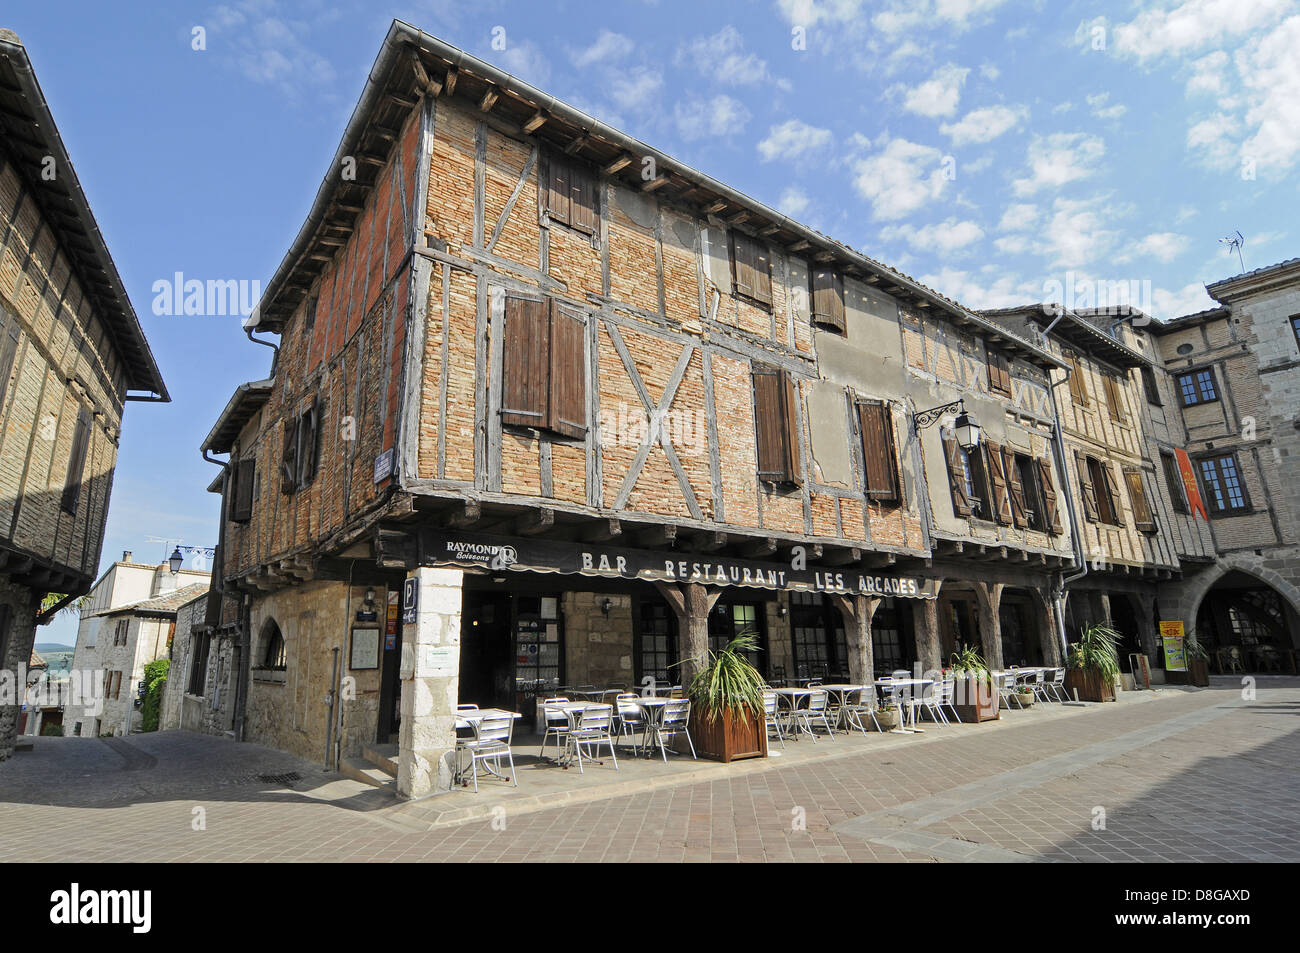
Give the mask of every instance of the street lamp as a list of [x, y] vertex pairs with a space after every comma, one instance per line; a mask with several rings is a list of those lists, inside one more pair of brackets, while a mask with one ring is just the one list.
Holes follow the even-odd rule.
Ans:
[[178, 573], [182, 566], [184, 558], [178, 545], [173, 551], [168, 560], [170, 569], [173, 574]]
[[968, 453], [975, 451], [978, 447], [982, 436], [982, 430], [974, 415], [964, 409], [964, 400], [959, 400], [914, 414], [913, 420], [917, 431], [925, 429], [949, 414], [956, 414], [953, 427], [954, 436], [959, 446]]

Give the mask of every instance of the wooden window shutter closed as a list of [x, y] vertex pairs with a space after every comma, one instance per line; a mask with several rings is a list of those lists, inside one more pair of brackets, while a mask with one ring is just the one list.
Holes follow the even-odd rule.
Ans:
[[857, 404], [864, 456], [865, 493], [869, 498], [879, 501], [896, 501], [900, 500], [898, 470], [896, 462], [891, 413], [886, 404], [861, 402]]
[[581, 438], [586, 434], [587, 426], [585, 355], [585, 320], [581, 317], [567, 312], [552, 298], [550, 304], [551, 319], [549, 385], [550, 393], [548, 423], [550, 429], [566, 437]]
[[823, 328], [844, 335], [846, 328], [843, 278], [831, 268], [819, 268], [814, 271], [813, 280], [813, 308], [812, 319], [814, 323]]
[[6, 320], [5, 316], [0, 312], [0, 410], [3, 410], [5, 400], [19, 342], [19, 329], [17, 323], [11, 319]]
[[1000, 525], [1012, 525], [1012, 506], [1007, 483], [1001, 447], [992, 441], [985, 441], [985, 448], [989, 463], [988, 467], [991, 486], [992, 504], [992, 515]]
[[1155, 372], [1152, 367], [1144, 365], [1140, 369], [1145, 391], [1147, 402], [1155, 406], [1163, 406], [1163, 405]]
[[1175, 512], [1181, 514], [1189, 513], [1182, 476], [1175, 458], [1172, 454], [1161, 451], [1160, 455], [1172, 507]]
[[800, 484], [799, 451], [799, 423], [797, 391], [793, 379], [787, 374], [783, 374], [784, 384], [784, 399], [782, 412], [785, 428], [785, 455], [786, 483]]
[[988, 351], [987, 370], [990, 390], [1006, 396], [1011, 396], [1010, 366], [1008, 358], [1000, 353], [992, 350]]
[[798, 482], [793, 464], [797, 447], [796, 426], [793, 384], [783, 372], [770, 368], [755, 368], [753, 374], [756, 436], [757, 440], [757, 473], [760, 479], [786, 483]]
[[959, 517], [970, 517], [972, 510], [966, 487], [966, 468], [961, 452], [954, 437], [944, 434], [942, 441], [947, 462], [951, 495], [955, 515]]
[[246, 522], [251, 518], [253, 490], [256, 468], [255, 458], [245, 458], [236, 463], [233, 477], [234, 493], [231, 519], [235, 522]]
[[507, 296], [505, 302], [503, 340], [502, 423], [537, 428], [546, 427], [548, 422], [547, 404], [548, 398], [547, 378], [549, 370], [549, 319], [546, 301], [511, 296]]
[[1069, 379], [1069, 389], [1074, 402], [1084, 406], [1088, 405], [1088, 392], [1082, 369], [1075, 355], [1067, 354], [1068, 359], [1071, 366], [1071, 373]]
[[1089, 521], [1096, 522], [1100, 519], [1096, 495], [1096, 490], [1092, 482], [1086, 459], [1079, 451], [1075, 451], [1075, 459], [1085, 516]]
[[1113, 525], [1120, 526], [1125, 525], [1117, 485], [1110, 465], [1104, 462], [1098, 462], [1110, 511], [1110, 521]]
[[1157, 527], [1145, 495], [1141, 471], [1137, 469], [1127, 469], [1125, 473], [1132, 508], [1134, 513], [1135, 525], [1138, 530], [1144, 532], [1155, 532]]
[[592, 234], [596, 231], [598, 218], [596, 178], [593, 171], [585, 167], [570, 164], [568, 168], [570, 203], [569, 224], [575, 229]]
[[1045, 509], [1044, 518], [1044, 524], [1053, 535], [1060, 535], [1063, 531], [1063, 525], [1061, 521], [1057, 496], [1054, 485], [1050, 460], [1045, 457], [1036, 460], [1039, 481], [1040, 495]]
[[78, 409], [72, 445], [61, 503], [62, 509], [74, 516], [77, 512], [90, 434], [90, 417], [85, 408]]
[[301, 415], [298, 431], [299, 440], [298, 447], [298, 488], [304, 488], [312, 483], [315, 475], [318, 453], [318, 438], [319, 430], [318, 423], [319, 401], [314, 399], [312, 403]]
[[772, 304], [770, 253], [766, 243], [750, 238], [752, 249], [751, 257], [753, 265], [755, 288], [755, 296], [758, 301], [769, 306]]
[[564, 224], [571, 224], [571, 182], [568, 164], [564, 159], [553, 156], [548, 159], [546, 202], [546, 211], [549, 219]]
[[295, 417], [284, 421], [281, 464], [280, 468], [281, 490], [282, 494], [291, 494], [297, 490], [297, 462], [299, 418]]
[[1011, 500], [1011, 506], [1013, 523], [1016, 528], [1027, 528], [1029, 524], [1023, 484], [1014, 451], [1008, 447], [1003, 447], [1002, 452], [1004, 468]]
[[751, 249], [749, 241], [743, 234], [732, 231], [731, 236], [732, 264], [732, 276], [736, 293], [751, 299], [755, 296], [754, 281], [754, 263], [750, 253]]
[[1118, 423], [1125, 419], [1120, 389], [1115, 378], [1108, 374], [1102, 376], [1110, 418]]

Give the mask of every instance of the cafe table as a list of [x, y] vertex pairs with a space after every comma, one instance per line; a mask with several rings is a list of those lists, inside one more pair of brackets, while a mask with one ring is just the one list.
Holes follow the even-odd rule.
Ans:
[[832, 696], [831, 703], [837, 710], [837, 719], [836, 726], [840, 727], [844, 721], [843, 707], [849, 703], [849, 695], [866, 690], [871, 686], [845, 683], [836, 683], [834, 684], [825, 684], [818, 686], [821, 690], [825, 690]]
[[647, 757], [652, 756], [649, 746], [649, 739], [653, 729], [661, 722], [666, 705], [671, 701], [676, 700], [662, 696], [653, 696], [639, 695], [634, 698], [626, 698], [619, 700], [619, 704], [628, 704], [637, 706], [641, 710], [643, 732], [641, 744], [633, 747], [638, 755], [643, 746], [646, 750]]
[[[473, 729], [477, 735], [478, 724], [486, 717], [495, 717], [508, 716], [517, 721], [522, 717], [520, 713], [494, 708], [463, 710], [456, 712], [455, 729]], [[457, 762], [455, 776], [455, 783], [461, 783], [464, 769], [459, 764], [459, 748], [457, 748]], [[483, 765], [488, 774], [506, 780], [503, 776], [494, 771], [490, 762], [484, 760]]]
[[925, 679], [894, 679], [886, 678], [875, 680], [874, 685], [879, 688], [891, 690], [891, 694], [898, 695], [900, 690], [906, 690], [908, 695], [907, 702], [911, 715], [911, 728], [900, 725], [900, 728], [892, 730], [902, 733], [924, 733], [924, 729], [916, 728], [916, 712], [919, 702], [917, 697], [920, 689], [934, 684], [933, 680]]

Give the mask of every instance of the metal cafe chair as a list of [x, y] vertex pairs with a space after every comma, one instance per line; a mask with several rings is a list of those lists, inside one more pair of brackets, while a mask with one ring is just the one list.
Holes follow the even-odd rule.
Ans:
[[688, 741], [693, 759], [698, 760], [689, 731], [690, 700], [675, 698], [664, 705], [660, 717], [647, 722], [648, 736], [646, 740], [647, 745], [658, 744], [664, 763], [667, 763], [664, 738], [684, 734]]
[[[478, 762], [493, 761], [497, 770], [487, 767], [488, 772], [505, 780], [511, 780], [514, 787], [518, 787], [510, 744], [513, 730], [514, 718], [512, 713], [487, 715], [470, 723], [475, 735], [459, 743], [458, 747], [469, 753], [474, 790], [478, 794]], [[507, 779], [500, 773], [502, 756], [509, 761], [511, 777]]]
[[1013, 700], [1018, 708], [1025, 708], [1017, 696], [1016, 687], [1016, 676], [1013, 671], [995, 675], [996, 683], [1000, 700], [1009, 710]]
[[769, 737], [774, 728], [783, 749], [785, 749], [784, 732], [781, 724], [777, 693], [769, 689], [764, 689], [762, 694], [766, 727]]
[[614, 708], [617, 714], [618, 726], [618, 735], [623, 736], [630, 736], [644, 725], [644, 717], [642, 708], [637, 704], [638, 697], [635, 693], [624, 692], [616, 694], [614, 701]]
[[576, 756], [580, 774], [584, 773], [583, 768], [583, 747], [588, 749], [587, 759], [598, 764], [604, 763], [589, 753], [593, 747], [598, 755], [601, 745], [608, 745], [616, 771], [618, 767], [612, 731], [613, 715], [613, 707], [609, 705], [592, 705], [577, 712], [575, 723], [569, 730], [566, 741], [566, 756]]
[[919, 696], [916, 700], [919, 708], [927, 712], [934, 723], [948, 725], [948, 719], [942, 709], [941, 684], [931, 683], [920, 686]]
[[[855, 728], [866, 734], [865, 724], [863, 720], [864, 715], [870, 718], [875, 725], [877, 732], [883, 731], [876, 717], [874, 701], [876, 693], [874, 687], [868, 687], [853, 693], [846, 694], [845, 704], [841, 708], [842, 716], [849, 729]], [[857, 695], [857, 701], [849, 701], [852, 695]]]
[[820, 721], [827, 731], [830, 738], [834, 741], [834, 732], [828, 719], [827, 712], [829, 701], [829, 692], [823, 689], [815, 689], [808, 694], [806, 705], [793, 708], [790, 713], [792, 730], [807, 733], [816, 743], [817, 738], [813, 729], [814, 721]]
[[564, 696], [557, 696], [542, 699], [544, 725], [545, 725], [542, 744], [539, 756], [544, 758], [548, 738], [552, 735], [556, 737], [557, 751], [559, 750], [561, 742], [566, 740], [569, 730], [569, 719], [567, 714], [564, 710], [549, 706], [568, 703], [569, 699]]
[[1065, 672], [1065, 668], [1061, 667], [1053, 668], [1050, 680], [1046, 681], [1045, 686], [1050, 692], [1056, 696], [1056, 700], [1063, 703], [1068, 700], [1064, 687]]

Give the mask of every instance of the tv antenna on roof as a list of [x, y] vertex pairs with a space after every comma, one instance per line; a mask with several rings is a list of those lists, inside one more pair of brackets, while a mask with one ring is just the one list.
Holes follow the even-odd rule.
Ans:
[[1245, 240], [1239, 231], [1235, 231], [1233, 235], [1228, 237], [1219, 239], [1220, 243], [1226, 245], [1230, 254], [1234, 249], [1238, 255], [1242, 273], [1245, 271], [1242, 250]]

